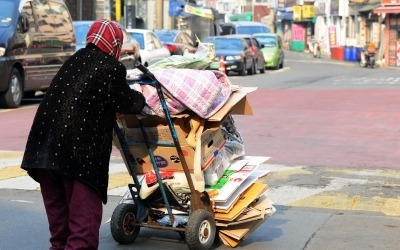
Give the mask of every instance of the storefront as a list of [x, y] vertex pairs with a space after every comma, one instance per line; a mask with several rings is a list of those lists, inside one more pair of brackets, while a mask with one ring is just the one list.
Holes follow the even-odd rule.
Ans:
[[292, 37], [291, 50], [298, 51], [309, 51], [308, 45], [311, 41], [314, 34], [314, 27], [315, 7], [311, 1], [307, 4], [294, 6], [293, 9]]
[[400, 67], [400, 0], [381, 0], [382, 6], [374, 9], [374, 13], [380, 15], [385, 16], [385, 32], [384, 55], [385, 61], [384, 66], [395, 66]]

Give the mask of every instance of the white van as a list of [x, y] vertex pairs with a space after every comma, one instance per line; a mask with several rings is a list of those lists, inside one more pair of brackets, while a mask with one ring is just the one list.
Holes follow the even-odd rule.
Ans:
[[56, 74], [61, 66], [75, 51], [75, 36], [73, 28], [72, 19], [64, 1], [60, 0], [49, 0], [45, 1], [37, 0], [0, 0], [0, 108], [15, 108], [19, 106], [23, 97], [32, 97], [37, 90], [46, 91], [49, 86], [52, 79]]
[[251, 35], [255, 33], [270, 33], [270, 29], [264, 24], [259, 22], [249, 21], [234, 21], [226, 23], [225, 23], [221, 25], [222, 30], [221, 35], [240, 34], [246, 34]]

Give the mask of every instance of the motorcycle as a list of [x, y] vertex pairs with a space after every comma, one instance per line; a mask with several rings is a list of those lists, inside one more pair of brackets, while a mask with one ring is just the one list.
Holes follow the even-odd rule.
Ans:
[[314, 58], [321, 58], [321, 47], [319, 43], [320, 42], [314, 42], [312, 43], [313, 49], [313, 54]]
[[311, 53], [313, 54], [314, 58], [321, 58], [321, 47], [319, 42], [317, 41], [310, 41], [308, 44], [309, 48]]
[[360, 65], [361, 67], [365, 67], [366, 68], [370, 66], [372, 68], [374, 68], [375, 64], [375, 53], [370, 52], [367, 50], [363, 50], [361, 54]]

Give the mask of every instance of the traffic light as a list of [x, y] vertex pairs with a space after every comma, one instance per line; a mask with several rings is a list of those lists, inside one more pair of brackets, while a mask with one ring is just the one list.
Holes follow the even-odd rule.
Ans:
[[122, 2], [121, 0], [110, 0], [110, 7], [111, 5], [110, 12], [111, 20], [121, 21], [120, 20], [121, 18]]

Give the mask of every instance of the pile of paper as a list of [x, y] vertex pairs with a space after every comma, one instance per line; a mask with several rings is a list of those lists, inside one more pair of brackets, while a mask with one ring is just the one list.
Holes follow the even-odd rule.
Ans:
[[267, 161], [270, 157], [244, 157], [243, 159], [235, 161], [232, 164], [225, 172], [222, 178], [213, 186], [206, 186], [206, 189], [210, 196], [213, 203], [215, 220], [219, 231], [219, 236], [224, 244], [231, 247], [235, 247], [270, 216], [276, 211], [272, 203], [265, 194], [268, 188], [267, 184], [263, 183], [258, 179], [270, 173], [268, 170], [264, 170], [259, 168], [261, 164]]

